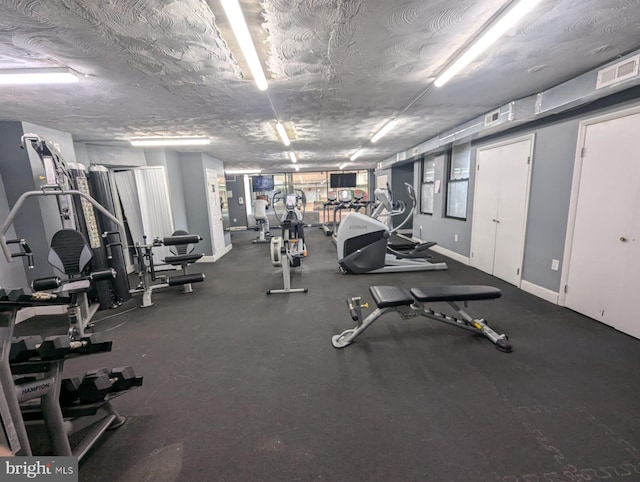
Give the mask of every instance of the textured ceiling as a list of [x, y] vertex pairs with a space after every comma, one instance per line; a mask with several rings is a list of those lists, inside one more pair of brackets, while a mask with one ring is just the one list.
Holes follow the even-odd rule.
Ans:
[[[0, 87], [0, 120], [24, 120], [71, 133], [76, 141], [123, 145], [132, 136], [206, 135], [214, 141], [204, 151], [224, 161], [227, 168], [260, 167], [277, 170], [290, 169], [285, 150], [274, 129], [275, 113], [296, 134], [291, 146], [304, 169], [334, 169], [363, 144], [367, 148], [352, 166], [364, 168], [500, 105], [556, 85], [640, 47], [640, 0], [542, 0], [528, 17], [460, 75], [441, 88], [432, 88], [407, 108], [460, 49], [506, 5], [506, 0], [285, 0], [241, 1], [270, 84], [266, 92], [258, 91], [231, 34], [219, 0], [47, 0], [0, 0], [0, 68], [67, 66], [85, 75], [80, 84], [55, 86]], [[393, 116], [401, 113], [397, 127], [374, 146], [367, 140]]]

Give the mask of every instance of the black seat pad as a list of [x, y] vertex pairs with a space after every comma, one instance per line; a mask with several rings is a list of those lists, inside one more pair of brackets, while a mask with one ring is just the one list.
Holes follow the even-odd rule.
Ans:
[[166, 256], [164, 262], [171, 264], [180, 264], [183, 262], [192, 263], [198, 260], [204, 256], [204, 254], [183, 254], [185, 255]]
[[411, 293], [415, 299], [421, 302], [460, 301], [482, 300], [499, 298], [502, 294], [500, 289], [491, 286], [473, 285], [446, 285], [442, 286], [433, 286], [422, 288], [412, 288]]
[[414, 299], [410, 292], [405, 288], [390, 286], [371, 286], [369, 289], [372, 296], [378, 308], [385, 308], [389, 307], [409, 305], [413, 303]]

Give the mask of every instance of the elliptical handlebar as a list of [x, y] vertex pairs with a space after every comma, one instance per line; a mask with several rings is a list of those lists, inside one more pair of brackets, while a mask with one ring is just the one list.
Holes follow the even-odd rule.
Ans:
[[[406, 217], [399, 225], [394, 228], [390, 230], [390, 233], [394, 233], [403, 227], [412, 217], [415, 210], [417, 204], [416, 202], [415, 191], [412, 185], [405, 182], [404, 184], [406, 188], [408, 195], [412, 202], [412, 205], [410, 210]], [[406, 209], [406, 205], [404, 205], [404, 202], [400, 201], [404, 206], [403, 212]]]

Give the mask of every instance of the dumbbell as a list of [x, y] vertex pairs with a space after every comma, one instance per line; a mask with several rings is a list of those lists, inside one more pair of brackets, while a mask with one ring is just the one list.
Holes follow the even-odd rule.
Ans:
[[41, 336], [38, 335], [34, 336], [25, 336], [15, 339], [14, 340], [11, 345], [9, 359], [11, 363], [21, 363], [27, 361], [31, 358], [38, 356], [38, 349], [43, 341]]
[[99, 333], [95, 333], [84, 337], [78, 341], [71, 341], [66, 335], [60, 336], [54, 336], [46, 338], [38, 348], [38, 352], [41, 359], [46, 360], [60, 359], [72, 352], [83, 354], [111, 351], [112, 341], [103, 341]]
[[38, 356], [44, 360], [62, 359], [71, 351], [84, 354], [111, 351], [112, 341], [103, 341], [100, 334], [96, 333], [84, 337], [78, 341], [70, 341], [67, 335], [47, 337], [44, 342], [40, 336], [36, 336], [22, 337], [13, 342], [10, 351], [10, 362], [15, 363], [21, 363], [27, 361], [31, 358]]
[[56, 300], [56, 303], [61, 302], [67, 302], [68, 298], [61, 297], [55, 294], [38, 292], [31, 293], [26, 290], [21, 288], [8, 291], [6, 290], [0, 290], [0, 301], [5, 301], [17, 303], [28, 303], [38, 301], [47, 301]]
[[60, 394], [59, 398], [61, 406], [69, 406], [73, 404], [78, 398], [78, 390], [80, 386], [82, 380], [76, 376], [72, 378], [64, 379], [61, 382], [60, 390]]
[[127, 366], [126, 367], [114, 368], [110, 372], [105, 368], [94, 370], [86, 373], [78, 389], [78, 395], [82, 403], [95, 403], [103, 401], [109, 393], [119, 391], [126, 390], [133, 387], [142, 386], [143, 377], [136, 377], [133, 367]]

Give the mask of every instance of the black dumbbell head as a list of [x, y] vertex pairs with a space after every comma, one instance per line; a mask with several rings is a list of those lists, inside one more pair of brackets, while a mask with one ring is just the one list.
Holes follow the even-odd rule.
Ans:
[[112, 379], [115, 379], [114, 384], [114, 390], [125, 390], [131, 387], [135, 380], [136, 380], [136, 376], [135, 372], [131, 366], [115, 368], [112, 370], [110, 375]]
[[11, 363], [21, 363], [27, 361], [31, 358], [38, 356], [38, 348], [42, 343], [42, 338], [37, 335], [35, 336], [27, 336], [18, 338], [13, 341], [10, 350], [10, 354], [9, 358]]
[[71, 349], [70, 339], [65, 335], [60, 336], [51, 336], [46, 338], [40, 346], [38, 351], [41, 358], [46, 360], [59, 359], [63, 358]]
[[59, 398], [61, 406], [69, 406], [73, 404], [78, 398], [78, 390], [81, 383], [81, 379], [77, 377], [66, 379], [62, 379], [60, 390], [60, 398]]

